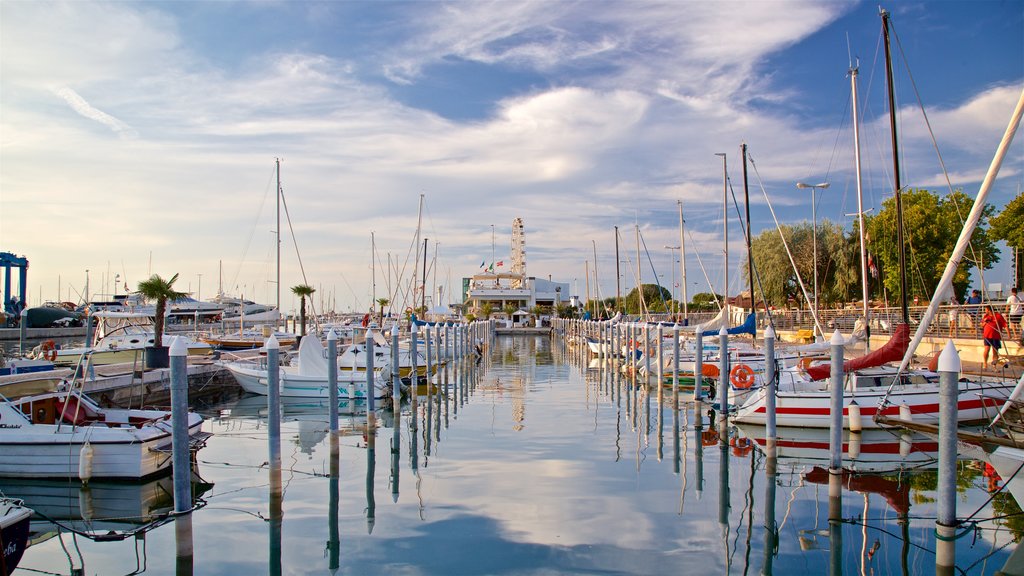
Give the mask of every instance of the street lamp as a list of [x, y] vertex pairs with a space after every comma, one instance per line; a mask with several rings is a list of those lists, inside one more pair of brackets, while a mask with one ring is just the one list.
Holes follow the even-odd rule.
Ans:
[[[676, 246], [664, 245], [664, 248], [670, 251], [671, 264], [672, 272], [672, 288], [671, 292], [673, 301], [675, 301], [675, 265], [676, 261], [674, 255], [676, 250], [680, 250], [680, 246]], [[674, 310], [674, 314], [678, 314], [678, 302], [673, 306]]]
[[816, 317], [818, 313], [818, 273], [816, 219], [816, 189], [825, 189], [829, 188], [830, 183], [826, 182], [815, 184], [809, 184], [798, 182], [795, 186], [800, 189], [812, 189], [812, 230], [813, 252], [814, 299], [814, 313]]

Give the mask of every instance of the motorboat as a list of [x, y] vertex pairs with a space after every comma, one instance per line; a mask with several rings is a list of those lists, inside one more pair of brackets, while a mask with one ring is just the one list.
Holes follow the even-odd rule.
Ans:
[[[145, 348], [155, 346], [153, 317], [151, 313], [142, 312], [98, 311], [92, 317], [99, 319], [92, 346], [64, 348], [56, 346], [52, 340], [48, 340], [37, 346], [33, 353], [35, 357], [51, 361], [58, 365], [75, 365], [87, 359], [93, 366], [137, 361], [142, 363]], [[189, 355], [207, 355], [213, 352], [212, 345], [197, 341], [186, 336], [186, 344]], [[163, 342], [169, 342], [172, 336], [164, 332]]]
[[[171, 466], [172, 425], [170, 411], [103, 408], [83, 393], [80, 386], [69, 385], [65, 380], [55, 385], [51, 379], [38, 379], [0, 386], [0, 476], [24, 478], [77, 478], [86, 482], [93, 478], [138, 479], [168, 472]], [[210, 434], [202, 432], [202, 416], [191, 412], [186, 415], [190, 447], [194, 450], [201, 448]]]
[[0, 498], [0, 541], [3, 545], [3, 561], [0, 565], [3, 569], [4, 576], [8, 576], [14, 572], [17, 567], [28, 544], [30, 521], [33, 510], [25, 506], [22, 501], [11, 498]]

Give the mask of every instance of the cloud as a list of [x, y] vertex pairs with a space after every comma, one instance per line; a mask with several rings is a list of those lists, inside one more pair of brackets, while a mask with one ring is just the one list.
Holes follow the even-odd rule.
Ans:
[[101, 123], [123, 138], [133, 138], [137, 137], [137, 133], [129, 126], [119, 120], [92, 106], [76, 92], [70, 88], [66, 87], [61, 87], [53, 90], [54, 93], [65, 101], [75, 112], [88, 119]]

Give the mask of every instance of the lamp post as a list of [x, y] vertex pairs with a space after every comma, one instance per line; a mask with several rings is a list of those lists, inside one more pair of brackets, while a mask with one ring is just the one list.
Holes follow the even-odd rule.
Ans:
[[823, 190], [829, 188], [830, 183], [826, 182], [815, 184], [809, 184], [798, 182], [795, 186], [800, 189], [812, 189], [812, 232], [813, 254], [814, 301], [814, 314], [817, 318], [818, 310], [818, 273], [816, 219], [816, 190], [821, 189]]
[[[672, 288], [671, 292], [673, 301], [675, 301], [675, 265], [676, 261], [674, 256], [676, 250], [680, 250], [680, 246], [676, 246], [664, 245], [664, 248], [670, 251], [671, 264], [672, 272]], [[673, 312], [678, 315], [678, 303], [672, 308], [674, 308]]]

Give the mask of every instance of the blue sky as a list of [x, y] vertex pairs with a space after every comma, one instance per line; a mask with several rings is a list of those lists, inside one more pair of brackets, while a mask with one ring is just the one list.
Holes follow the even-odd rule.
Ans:
[[[371, 298], [370, 232], [378, 248], [377, 297], [394, 288], [413, 241], [419, 197], [425, 195], [423, 235], [439, 243], [435, 284], [453, 292], [491, 256], [491, 225], [496, 231], [495, 259], [507, 261], [512, 219], [526, 221], [528, 274], [569, 282], [584, 291], [584, 268], [596, 240], [602, 296], [614, 293], [614, 225], [624, 232], [623, 253], [634, 251], [632, 227], [637, 222], [660, 275], [671, 276], [668, 245], [678, 245], [677, 200], [682, 200], [689, 230], [687, 264], [689, 291], [707, 289], [694, 254], [699, 253], [717, 290], [722, 291], [721, 159], [714, 154], [725, 151], [734, 188], [741, 187], [739, 145], [749, 144], [753, 232], [773, 226], [761, 185], [784, 222], [810, 220], [808, 196], [795, 181], [831, 182], [818, 204], [818, 217], [848, 224], [856, 205], [847, 72], [851, 54], [859, 60], [865, 208], [876, 208], [892, 193], [878, 4], [850, 2], [498, 2], [3, 2], [0, 6], [0, 248], [30, 258], [30, 301], [75, 298], [89, 275], [92, 291], [111, 291], [115, 273], [133, 286], [150, 272], [181, 275], [179, 286], [209, 298], [216, 291], [222, 262], [224, 291], [273, 302], [273, 163], [282, 157], [282, 182], [306, 280], [341, 309], [366, 309]], [[1024, 2], [899, 2], [891, 6], [898, 44], [897, 88], [905, 185], [945, 191], [945, 181], [917, 106], [917, 88], [954, 186], [975, 194], [1024, 85]], [[1024, 144], [1015, 142], [989, 200], [1000, 209], [1021, 188]], [[286, 235], [282, 250], [283, 305], [294, 306], [287, 288], [303, 281], [291, 239]], [[744, 259], [736, 221], [732, 221], [730, 293], [742, 290], [737, 268]], [[1008, 253], [985, 280], [1008, 282]]]

